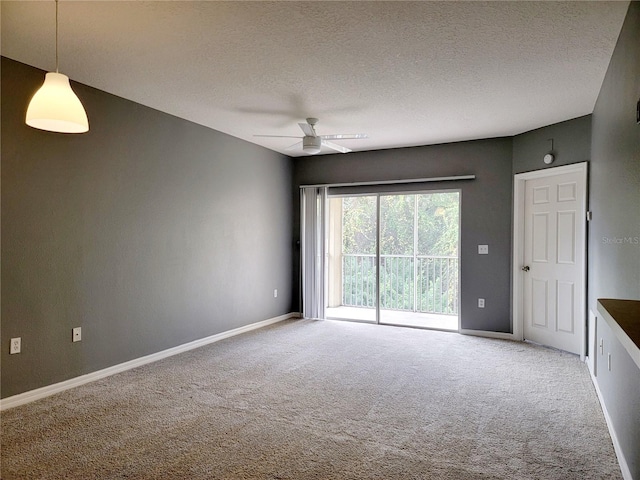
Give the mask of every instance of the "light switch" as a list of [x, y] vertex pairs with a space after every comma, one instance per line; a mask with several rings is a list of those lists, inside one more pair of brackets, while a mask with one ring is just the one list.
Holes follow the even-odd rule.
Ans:
[[478, 245], [478, 254], [488, 254], [488, 245]]

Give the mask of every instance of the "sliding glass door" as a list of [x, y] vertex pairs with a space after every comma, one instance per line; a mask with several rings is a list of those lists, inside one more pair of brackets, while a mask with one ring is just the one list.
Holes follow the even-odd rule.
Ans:
[[328, 206], [326, 248], [326, 317], [331, 318], [451, 330], [458, 330], [459, 278], [459, 209], [460, 195], [458, 191], [384, 194], [328, 197]]

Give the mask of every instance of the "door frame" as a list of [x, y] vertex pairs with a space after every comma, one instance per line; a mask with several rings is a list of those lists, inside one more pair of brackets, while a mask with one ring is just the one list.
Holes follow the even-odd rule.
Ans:
[[526, 181], [534, 179], [549, 177], [571, 173], [580, 173], [583, 184], [582, 205], [583, 203], [582, 219], [585, 228], [584, 243], [577, 251], [582, 260], [581, 283], [578, 287], [583, 294], [583, 309], [584, 315], [579, 324], [581, 339], [580, 359], [584, 361], [586, 352], [587, 294], [586, 287], [587, 275], [587, 251], [588, 233], [586, 224], [588, 193], [587, 177], [588, 173], [588, 161], [579, 163], [522, 173], [514, 175], [514, 187], [513, 214], [514, 218], [513, 239], [512, 282], [513, 337], [517, 340], [524, 341], [524, 318], [523, 303], [524, 295], [523, 291], [524, 277], [520, 268], [524, 265], [525, 189]]

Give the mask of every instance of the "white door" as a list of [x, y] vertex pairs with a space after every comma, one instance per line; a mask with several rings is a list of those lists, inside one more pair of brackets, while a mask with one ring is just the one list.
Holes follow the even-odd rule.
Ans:
[[522, 308], [525, 339], [570, 352], [583, 355], [584, 351], [585, 307], [584, 289], [585, 237], [585, 199], [586, 177], [585, 172], [576, 171], [526, 180], [524, 196], [524, 241], [522, 275]]

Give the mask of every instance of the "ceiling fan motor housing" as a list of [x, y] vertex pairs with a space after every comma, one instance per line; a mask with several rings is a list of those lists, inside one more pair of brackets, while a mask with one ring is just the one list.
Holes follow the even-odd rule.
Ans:
[[310, 136], [305, 136], [303, 139], [303, 151], [304, 151], [310, 154], [315, 154], [320, 152], [321, 150], [322, 138], [318, 136], [314, 137]]

